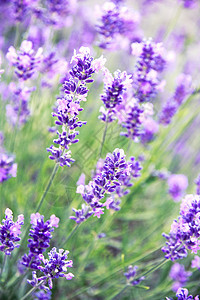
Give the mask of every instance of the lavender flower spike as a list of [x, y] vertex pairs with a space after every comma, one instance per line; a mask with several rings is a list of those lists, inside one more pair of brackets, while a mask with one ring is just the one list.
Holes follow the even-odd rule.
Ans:
[[5, 153], [0, 153], [0, 183], [1, 183], [7, 180], [12, 177], [16, 177], [17, 171], [17, 165], [18, 164], [14, 163], [14, 159], [13, 157], [8, 155]]
[[180, 288], [185, 286], [188, 280], [188, 279], [192, 274], [192, 272], [187, 272], [185, 269], [184, 265], [178, 264], [180, 263], [175, 263], [172, 267], [169, 274], [170, 278], [174, 281], [172, 286], [172, 290], [175, 292]]
[[43, 49], [41, 48], [40, 47], [36, 53], [33, 49], [33, 45], [31, 41], [24, 40], [22, 43], [19, 51], [16, 51], [14, 47], [12, 45], [8, 50], [8, 52], [6, 56], [9, 61], [12, 65], [16, 67], [15, 72], [18, 78], [23, 79], [21, 80], [26, 80], [32, 77], [39, 66], [40, 63], [42, 59], [42, 55]]
[[52, 236], [51, 232], [55, 231], [53, 227], [58, 227], [59, 219], [54, 215], [51, 216], [50, 219], [45, 222], [44, 221], [44, 216], [37, 213], [35, 214], [31, 214], [31, 224], [32, 226], [30, 230], [29, 236], [31, 237], [28, 241], [29, 255], [25, 254], [20, 262], [23, 265], [28, 268], [35, 269], [37, 270], [41, 262], [39, 258], [39, 255], [43, 253], [50, 245], [50, 241], [52, 237]]
[[137, 271], [138, 267], [136, 266], [134, 266], [134, 267], [130, 265], [128, 268], [128, 271], [125, 273], [124, 274], [127, 279], [128, 283], [132, 285], [132, 286], [140, 284], [140, 282], [144, 280], [146, 278], [143, 276], [138, 279], [135, 279], [135, 278]]
[[1, 220], [3, 225], [0, 225], [0, 251], [4, 252], [6, 255], [10, 255], [11, 253], [14, 249], [19, 247], [20, 245], [15, 243], [20, 241], [21, 238], [19, 236], [21, 233], [21, 227], [24, 223], [24, 217], [22, 214], [18, 216], [18, 218], [16, 222], [13, 221], [13, 214], [12, 212], [8, 207], [5, 211], [5, 219]]
[[[177, 298], [177, 300], [199, 300], [199, 296], [198, 295], [193, 298], [193, 296], [192, 295], [188, 295], [188, 290], [184, 288], [179, 288], [176, 294]], [[174, 299], [170, 298], [166, 297], [166, 300], [172, 300]]]
[[53, 140], [53, 141], [58, 147], [52, 145], [46, 150], [52, 154], [49, 157], [50, 159], [55, 160], [62, 166], [66, 165], [69, 167], [74, 160], [71, 157], [71, 151], [64, 152], [68, 150], [70, 145], [78, 142], [77, 136], [79, 132], [75, 130], [79, 127], [81, 127], [87, 123], [86, 121], [80, 121], [78, 117], [79, 113], [83, 110], [80, 105], [81, 101], [86, 101], [88, 90], [86, 84], [93, 82], [92, 75], [103, 67], [105, 60], [103, 57], [95, 60], [93, 58], [90, 54], [90, 49], [86, 47], [81, 47], [78, 54], [74, 49], [74, 54], [71, 60], [72, 66], [64, 81], [63, 86], [64, 95], [58, 98], [56, 112], [51, 113], [56, 119], [55, 124], [61, 128], [62, 132], [57, 131], [58, 138]]
[[49, 259], [45, 259], [43, 255], [41, 254], [39, 255], [39, 259], [40, 259], [44, 266], [41, 265], [37, 268], [42, 272], [42, 276], [38, 278], [36, 277], [36, 273], [34, 270], [33, 275], [33, 280], [28, 280], [28, 283], [32, 285], [32, 286], [36, 286], [39, 282], [43, 281], [45, 285], [47, 283], [48, 283], [48, 287], [45, 286], [46, 289], [51, 289], [53, 288], [53, 284], [52, 280], [56, 278], [63, 277], [64, 277], [68, 280], [70, 280], [75, 276], [71, 273], [67, 273], [67, 268], [71, 268], [73, 264], [73, 260], [67, 260], [68, 255], [69, 251], [64, 251], [63, 249], [59, 249], [58, 253], [55, 247], [48, 253]]

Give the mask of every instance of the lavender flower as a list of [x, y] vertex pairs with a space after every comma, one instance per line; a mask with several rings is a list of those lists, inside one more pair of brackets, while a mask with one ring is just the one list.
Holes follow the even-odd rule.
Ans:
[[14, 158], [12, 156], [8, 155], [5, 153], [0, 153], [0, 183], [1, 183], [7, 180], [12, 177], [16, 177], [17, 171], [17, 165], [18, 164], [14, 163]]
[[166, 246], [162, 248], [162, 251], [166, 253], [165, 257], [168, 259], [174, 260], [188, 256], [187, 255], [187, 250], [191, 250], [195, 254], [200, 248], [200, 239], [199, 241], [200, 233], [199, 235], [200, 229], [200, 195], [186, 195], [186, 197], [182, 200], [180, 214], [179, 218], [173, 222], [170, 233], [169, 235], [163, 234], [163, 236], [167, 239]]
[[200, 174], [199, 174], [195, 181], [196, 187], [197, 185], [196, 190], [196, 194], [200, 195]]
[[13, 213], [8, 207], [5, 211], [5, 219], [2, 220], [2, 225], [0, 225], [0, 251], [4, 252], [5, 254], [6, 255], [10, 255], [12, 251], [20, 246], [20, 245], [16, 243], [19, 242], [21, 238], [19, 236], [21, 233], [21, 227], [24, 223], [24, 217], [22, 214], [18, 216], [18, 218], [16, 222], [13, 221]]
[[[188, 296], [188, 290], [183, 288], [179, 288], [176, 294], [177, 300], [199, 300], [199, 296], [198, 295], [193, 298], [193, 296], [191, 295]], [[174, 299], [170, 298], [166, 297], [167, 300], [172, 300]]]
[[34, 293], [33, 296], [33, 300], [50, 300], [51, 298], [51, 294], [52, 294], [50, 290], [48, 290], [40, 289], [40, 290]]
[[84, 109], [80, 107], [80, 101], [86, 101], [88, 90], [85, 84], [93, 82], [91, 76], [102, 68], [105, 61], [102, 57], [98, 59], [94, 60], [90, 55], [90, 49], [85, 47], [81, 47], [78, 54], [75, 50], [71, 62], [73, 65], [65, 79], [63, 84], [64, 94], [62, 97], [57, 100], [57, 112], [53, 112], [52, 115], [57, 118], [55, 124], [62, 127], [62, 133], [57, 131], [58, 138], [53, 140], [55, 144], [59, 145], [59, 148], [57, 148], [52, 145], [47, 149], [51, 154], [49, 157], [50, 159], [55, 160], [60, 163], [60, 167], [65, 165], [70, 166], [70, 163], [75, 161], [71, 157], [71, 151], [65, 152], [65, 150], [68, 150], [70, 145], [78, 142], [77, 135], [80, 133], [75, 129], [87, 123], [86, 121], [79, 121], [78, 115], [80, 114], [78, 113]]
[[25, 123], [27, 122], [28, 118], [30, 115], [30, 111], [28, 106], [30, 95], [34, 89], [35, 88], [29, 88], [21, 86], [17, 87], [14, 83], [9, 84], [9, 88], [12, 94], [11, 103], [6, 106], [6, 113], [9, 124], [10, 122], [13, 126], [17, 126], [20, 127]]
[[160, 82], [158, 78], [158, 73], [161, 73], [164, 69], [166, 62], [164, 58], [164, 51], [163, 47], [161, 43], [154, 43], [152, 39], [146, 40], [141, 43], [132, 43], [132, 54], [137, 56], [136, 66], [134, 74], [134, 80], [133, 84], [134, 88], [134, 95], [141, 103], [151, 101], [156, 96], [158, 91], [160, 87]]
[[[93, 180], [90, 181], [88, 185], [78, 185], [77, 192], [81, 194], [83, 199], [87, 204], [87, 206], [82, 206], [82, 210], [75, 210], [76, 216], [69, 217], [74, 220], [78, 223], [81, 223], [92, 215], [97, 216], [99, 219], [102, 213], [103, 214], [104, 207], [110, 209], [119, 210], [120, 199], [118, 198], [122, 197], [128, 193], [127, 187], [132, 186], [131, 178], [137, 178], [140, 174], [141, 167], [139, 163], [132, 156], [129, 162], [126, 162], [124, 152], [122, 149], [115, 149], [113, 153], [107, 154], [101, 169], [94, 175]], [[102, 200], [106, 195], [110, 195], [103, 204]]]
[[191, 263], [191, 267], [194, 268], [198, 268], [200, 271], [200, 257], [196, 255], [192, 261]]
[[14, 18], [16, 21], [23, 22], [25, 18], [26, 16], [27, 18], [28, 13], [31, 13], [33, 8], [34, 8], [34, 5], [37, 4], [38, 0], [13, 0], [11, 5], [13, 16], [14, 14]]
[[140, 34], [138, 30], [138, 24], [140, 19], [138, 12], [130, 12], [126, 6], [118, 5], [117, 1], [109, 2], [104, 3], [101, 15], [99, 22], [96, 27], [98, 32], [100, 36], [100, 42], [99, 46], [103, 48], [112, 48], [116, 44], [120, 44], [120, 40], [122, 45], [128, 43], [124, 40], [120, 37], [127, 37], [131, 40], [135, 39], [140, 38]]
[[140, 277], [141, 278], [135, 279], [135, 278], [137, 271], [138, 267], [136, 266], [134, 266], [134, 267], [130, 265], [128, 268], [128, 271], [125, 273], [124, 274], [127, 279], [129, 285], [130, 283], [133, 286], [140, 284], [145, 278], [144, 276]]
[[108, 70], [109, 69], [105, 69], [104, 74], [104, 94], [101, 95], [101, 99], [103, 102], [105, 106], [106, 110], [101, 108], [100, 111], [102, 113], [99, 117], [102, 121], [107, 122], [111, 122], [116, 119], [116, 113], [117, 115], [116, 107], [122, 103], [124, 95], [127, 89], [131, 87], [132, 79], [131, 80], [131, 75], [127, 75], [127, 74], [128, 73], [119, 71], [119, 70], [114, 73], [114, 78], [112, 75]]
[[175, 115], [179, 108], [181, 104], [185, 101], [186, 97], [192, 93], [192, 89], [191, 86], [192, 80], [190, 75], [182, 74], [181, 73], [177, 79], [177, 86], [173, 96], [169, 99], [167, 101], [163, 106], [162, 110], [160, 114], [160, 123], [164, 125], [168, 125], [171, 121], [174, 115]]
[[8, 50], [8, 52], [6, 56], [10, 63], [16, 68], [15, 71], [17, 77], [23, 80], [26, 80], [32, 77], [39, 66], [42, 59], [42, 48], [39, 48], [37, 52], [35, 53], [33, 49], [33, 45], [31, 41], [24, 40], [21, 45], [20, 49], [18, 52], [12, 45]]
[[185, 9], [186, 8], [190, 8], [188, 9], [195, 8], [198, 2], [197, 0], [179, 0], [180, 3], [181, 1]]
[[41, 254], [40, 253], [39, 258], [44, 265], [45, 266], [39, 265], [38, 268], [42, 273], [41, 277], [37, 278], [36, 274], [36, 270], [32, 272], [33, 276], [33, 280], [27, 280], [30, 285], [35, 286], [42, 281], [44, 287], [44, 284], [48, 283], [49, 288], [45, 286], [45, 289], [52, 289], [53, 285], [53, 284], [52, 280], [56, 278], [63, 277], [64, 277], [68, 280], [70, 280], [75, 276], [71, 273], [67, 273], [67, 268], [71, 268], [73, 263], [72, 260], [67, 260], [68, 255], [69, 251], [64, 251], [63, 249], [59, 249], [58, 253], [55, 247], [48, 253], [49, 259], [45, 259], [43, 255]]
[[185, 269], [184, 265], [178, 264], [180, 263], [175, 263], [172, 267], [170, 271], [169, 276], [174, 282], [173, 281], [172, 289], [175, 293], [179, 288], [184, 287], [188, 280], [188, 279], [192, 274], [192, 272], [189, 272], [185, 271]]
[[39, 265], [41, 264], [41, 262], [39, 258], [39, 255], [46, 251], [50, 244], [49, 244], [52, 237], [51, 232], [55, 231], [53, 227], [58, 227], [59, 219], [54, 215], [51, 216], [50, 219], [45, 222], [44, 221], [44, 216], [43, 216], [38, 213], [35, 214], [31, 214], [31, 224], [32, 226], [30, 230], [29, 236], [31, 237], [28, 241], [29, 254], [28, 255], [26, 254], [22, 257], [21, 264], [28, 268], [35, 269], [37, 270]]
[[172, 174], [168, 179], [169, 193], [172, 197], [175, 202], [179, 201], [181, 197], [182, 197], [185, 190], [187, 189], [188, 185], [188, 180], [186, 176], [182, 174]]

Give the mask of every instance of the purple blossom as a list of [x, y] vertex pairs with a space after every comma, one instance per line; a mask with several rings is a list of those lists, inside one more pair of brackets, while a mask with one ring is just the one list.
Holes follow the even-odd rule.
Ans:
[[[132, 186], [132, 179], [140, 176], [140, 172], [141, 168], [140, 163], [136, 161], [134, 157], [130, 157], [130, 161], [126, 162], [124, 152], [122, 149], [115, 149], [113, 153], [107, 154], [106, 158], [102, 164], [100, 169], [94, 175], [93, 179], [86, 185], [79, 185], [76, 192], [81, 194], [83, 199], [87, 204], [86, 206], [82, 206], [82, 210], [73, 209], [76, 215], [69, 217], [74, 220], [78, 223], [81, 223], [92, 215], [99, 217], [104, 213], [104, 206], [108, 209], [119, 210], [120, 198], [127, 194], [129, 191], [127, 188]], [[107, 194], [108, 196], [105, 202], [101, 202]]]
[[31, 41], [24, 40], [21, 45], [20, 49], [18, 52], [12, 45], [8, 50], [8, 52], [6, 56], [10, 63], [16, 68], [15, 71], [17, 77], [23, 80], [26, 80], [32, 77], [39, 66], [41, 62], [42, 58], [42, 53], [43, 49], [41, 48], [40, 47], [36, 53], [33, 49], [33, 45]]
[[[179, 288], [176, 294], [177, 300], [199, 300], [199, 296], [198, 295], [193, 298], [193, 296], [191, 295], [188, 296], [188, 290], [183, 288]], [[167, 297], [166, 299], [169, 300], [174, 300], [172, 299]]]
[[144, 131], [143, 132], [141, 136], [141, 139], [142, 143], [147, 143], [151, 142], [154, 138], [156, 133], [158, 132], [159, 128], [159, 127], [158, 123], [151, 118], [145, 118], [147, 119], [143, 120], [143, 123], [142, 123]]
[[136, 266], [134, 266], [134, 267], [130, 265], [128, 268], [127, 272], [125, 274], [124, 272], [124, 276], [127, 278], [128, 284], [131, 284], [133, 286], [140, 284], [141, 282], [142, 281], [146, 278], [143, 276], [137, 279], [135, 279], [138, 267]]
[[51, 298], [51, 294], [52, 294], [50, 290], [48, 290], [40, 289], [40, 290], [34, 293], [33, 296], [33, 300], [50, 300]]
[[200, 195], [200, 174], [199, 174], [195, 181], [196, 187], [196, 194]]
[[134, 79], [133, 83], [134, 91], [134, 95], [138, 100], [140, 102], [147, 102], [152, 100], [156, 96], [158, 91], [160, 87], [160, 82], [158, 78], [158, 74], [162, 72], [164, 69], [166, 62], [164, 58], [164, 51], [163, 47], [161, 43], [154, 43], [151, 39], [145, 40], [141, 43], [132, 43], [132, 55], [137, 56], [136, 67], [134, 73]]
[[196, 7], [196, 6], [198, 2], [197, 0], [179, 0], [179, 2], [181, 2], [183, 4], [184, 8], [190, 8], [188, 9], [192, 8], [191, 9]]
[[17, 87], [14, 83], [10, 83], [9, 88], [9, 89], [12, 94], [11, 98], [11, 102], [6, 107], [6, 113], [8, 122], [14, 126], [18, 126], [19, 127], [26, 123], [30, 115], [30, 111], [28, 106], [31, 93], [36, 89], [32, 88], [29, 88], [21, 86]]
[[98, 32], [100, 37], [100, 41], [99, 46], [103, 48], [108, 48], [115, 47], [115, 43], [119, 45], [124, 43], [127, 44], [127, 42], [121, 38], [127, 38], [131, 40], [135, 39], [140, 38], [140, 33], [138, 29], [138, 25], [140, 20], [140, 15], [136, 12], [132, 12], [125, 6], [118, 5], [118, 1], [114, 1], [112, 2], [108, 2], [104, 3], [101, 13], [101, 16], [99, 20], [99, 24], [97, 24], [96, 28]]
[[29, 253], [24, 255], [21, 260], [21, 264], [28, 268], [35, 269], [37, 270], [39, 265], [41, 264], [41, 262], [39, 258], [39, 255], [46, 251], [46, 250], [50, 245], [50, 241], [52, 237], [52, 236], [51, 232], [55, 231], [53, 227], [58, 227], [59, 219], [54, 215], [51, 216], [50, 219], [45, 222], [44, 221], [44, 216], [43, 216], [38, 213], [35, 214], [31, 214], [31, 227], [29, 235], [31, 238], [28, 239], [28, 243]]
[[109, 122], [109, 123], [116, 119], [117, 110], [116, 112], [116, 110], [118, 105], [122, 103], [124, 95], [128, 88], [130, 88], [132, 82], [131, 75], [127, 75], [127, 74], [128, 73], [119, 71], [119, 70], [114, 73], [114, 78], [107, 68], [104, 71], [104, 94], [101, 95], [101, 100], [102, 100], [104, 104], [106, 109], [102, 108], [100, 110], [101, 114], [102, 115], [98, 118], [105, 122]]
[[168, 181], [169, 193], [172, 197], [175, 202], [179, 201], [181, 197], [182, 197], [185, 190], [187, 189], [188, 185], [188, 180], [186, 176], [182, 174], [173, 174], [169, 176]]
[[194, 268], [198, 268], [200, 271], [200, 257], [196, 255], [192, 261], [191, 263], [191, 267]]
[[196, 253], [200, 248], [200, 239], [199, 241], [200, 233], [200, 195], [186, 195], [183, 199], [181, 204], [180, 215], [178, 219], [173, 222], [170, 233], [169, 235], [163, 234], [163, 236], [167, 239], [166, 246], [162, 248], [162, 251], [166, 253], [165, 257], [168, 259], [174, 260], [188, 256], [187, 255], [187, 250], [191, 250], [191, 252]]
[[0, 153], [0, 183], [1, 183], [7, 180], [12, 177], [16, 177], [17, 171], [17, 165], [18, 164], [14, 163], [14, 158], [12, 156], [8, 155], [5, 153]]
[[[44, 283], [43, 286], [48, 290], [53, 288], [53, 284], [52, 280], [56, 278], [63, 277], [64, 277], [68, 280], [70, 280], [75, 276], [71, 273], [67, 273], [67, 268], [71, 268], [73, 264], [72, 260], [67, 260], [68, 255], [69, 251], [65, 251], [61, 248], [57, 253], [57, 249], [55, 247], [48, 253], [49, 259], [45, 259], [43, 255], [41, 254], [39, 255], [39, 259], [43, 265], [41, 263], [38, 267], [38, 271], [39, 269], [42, 274], [41, 278], [36, 276], [36, 271], [32, 272], [33, 276], [33, 280], [27, 280], [30, 285], [35, 286], [42, 281]], [[48, 287], [44, 286], [47, 282], [48, 283]]]
[[16, 243], [19, 242], [21, 238], [19, 236], [21, 233], [21, 227], [24, 223], [24, 217], [22, 214], [18, 216], [18, 218], [16, 222], [13, 221], [13, 213], [8, 207], [5, 211], [5, 219], [2, 220], [2, 225], [0, 225], [0, 251], [4, 252], [6, 255], [10, 255], [12, 251], [20, 246], [20, 245]]
[[55, 160], [62, 166], [66, 165], [69, 167], [74, 160], [71, 157], [71, 151], [65, 152], [65, 150], [68, 150], [70, 145], [78, 142], [77, 135], [80, 133], [75, 129], [87, 123], [86, 121], [79, 121], [78, 115], [83, 109], [80, 105], [80, 101], [86, 101], [88, 90], [86, 84], [93, 82], [92, 75], [103, 67], [105, 60], [102, 56], [98, 59], [94, 60], [90, 53], [90, 49], [86, 47], [81, 47], [78, 54], [74, 49], [74, 55], [71, 60], [72, 66], [64, 81], [63, 86], [63, 90], [64, 94], [57, 101], [57, 107], [56, 112], [52, 113], [53, 117], [56, 117], [55, 125], [62, 126], [62, 132], [57, 131], [58, 138], [52, 141], [60, 147], [58, 148], [52, 145], [47, 149], [51, 154], [49, 157], [50, 159]]
[[38, 0], [13, 0], [11, 6], [12, 12], [16, 21], [23, 22], [25, 17], [30, 13], [32, 12], [32, 8], [33, 8], [36, 3], [37, 5]]
[[182, 74], [181, 73], [177, 79], [177, 86], [175, 90], [174, 95], [169, 99], [167, 101], [163, 106], [162, 110], [160, 114], [160, 118], [159, 122], [164, 125], [166, 125], [170, 124], [171, 120], [178, 110], [180, 106], [185, 100], [187, 96], [191, 94], [193, 90], [192, 90], [191, 86], [192, 80], [190, 75]]
[[185, 269], [184, 265], [178, 264], [180, 263], [175, 263], [172, 267], [169, 274], [169, 277], [174, 281], [172, 286], [172, 290], [175, 292], [180, 288], [185, 286], [188, 280], [188, 279], [192, 274], [192, 272], [185, 271]]

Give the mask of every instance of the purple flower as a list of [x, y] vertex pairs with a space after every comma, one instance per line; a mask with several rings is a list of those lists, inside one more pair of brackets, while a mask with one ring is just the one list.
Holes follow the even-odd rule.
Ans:
[[21, 45], [20, 49], [18, 52], [12, 45], [8, 50], [8, 52], [6, 56], [10, 63], [14, 66], [16, 67], [15, 72], [19, 79], [26, 80], [32, 77], [39, 66], [41, 62], [42, 58], [42, 48], [39, 48], [37, 52], [35, 53], [33, 49], [33, 45], [31, 41], [24, 40]]
[[169, 274], [169, 277], [174, 281], [172, 286], [172, 290], [175, 292], [180, 288], [185, 286], [188, 280], [188, 279], [192, 274], [192, 272], [189, 272], [185, 271], [185, 269], [184, 265], [178, 264], [180, 263], [175, 263], [172, 267]]
[[30, 95], [34, 89], [34, 88], [21, 87], [17, 87], [14, 83], [10, 83], [9, 88], [12, 94], [11, 102], [6, 107], [6, 113], [8, 122], [14, 126], [21, 126], [25, 123], [27, 122], [28, 118], [30, 115], [30, 111], [28, 106]]
[[138, 100], [140, 102], [147, 102], [152, 100], [156, 95], [160, 87], [160, 82], [158, 78], [158, 74], [162, 72], [164, 69], [166, 62], [164, 58], [164, 51], [163, 47], [161, 43], [154, 43], [151, 38], [150, 40], [145, 40], [141, 43], [132, 43], [132, 54], [137, 56], [136, 66], [133, 79], [134, 79], [133, 83], [134, 89], [134, 95]]
[[199, 241], [200, 233], [200, 195], [186, 195], [183, 199], [181, 204], [180, 215], [178, 219], [173, 222], [170, 233], [169, 235], [163, 234], [163, 236], [167, 239], [166, 246], [162, 248], [162, 251], [166, 253], [165, 257], [168, 259], [174, 260], [188, 256], [187, 255], [187, 249], [193, 251], [191, 252], [196, 253], [200, 248], [200, 239]]
[[140, 38], [140, 33], [138, 29], [138, 24], [140, 20], [140, 15], [136, 12], [130, 12], [126, 6], [117, 5], [119, 1], [114, 1], [112, 2], [108, 2], [104, 3], [102, 10], [101, 17], [98, 24], [97, 24], [96, 28], [100, 36], [100, 41], [99, 46], [103, 48], [112, 48], [116, 45], [122, 46], [123, 42], [126, 46], [127, 42], [122, 38], [127, 38], [131, 40], [135, 39]]
[[192, 79], [190, 75], [182, 74], [181, 73], [177, 79], [177, 86], [175, 90], [174, 95], [169, 99], [167, 101], [163, 106], [162, 110], [160, 114], [160, 118], [159, 122], [164, 125], [166, 125], [170, 124], [171, 120], [178, 110], [180, 106], [185, 100], [187, 96], [191, 94], [193, 90], [192, 89], [191, 87]]
[[193, 298], [193, 296], [191, 295], [188, 296], [188, 291], [187, 289], [179, 288], [176, 294], [177, 298], [177, 300], [199, 300], [199, 296], [197, 296]]
[[14, 163], [14, 159], [13, 157], [8, 155], [5, 153], [0, 153], [0, 183], [1, 183], [7, 180], [12, 177], [16, 177], [17, 171], [17, 165], [18, 164]]
[[199, 174], [195, 181], [196, 186], [197, 186], [196, 188], [196, 192], [199, 196], [200, 194], [200, 174]]
[[124, 95], [127, 89], [131, 87], [132, 79], [131, 80], [131, 75], [127, 75], [127, 74], [128, 73], [119, 71], [119, 70], [114, 73], [114, 78], [107, 68], [104, 71], [104, 94], [101, 95], [101, 100], [102, 100], [104, 104], [106, 109], [102, 108], [100, 110], [101, 114], [102, 115], [98, 118], [105, 122], [111, 122], [116, 119], [116, 107], [122, 103]]
[[26, 254], [22, 257], [21, 264], [28, 268], [35, 269], [37, 270], [39, 265], [41, 264], [41, 262], [39, 258], [39, 255], [46, 251], [46, 250], [50, 245], [50, 241], [52, 237], [52, 236], [51, 232], [55, 231], [53, 227], [58, 227], [59, 219], [54, 215], [51, 216], [50, 219], [45, 222], [44, 221], [44, 216], [43, 216], [38, 213], [35, 214], [31, 214], [31, 227], [29, 235], [31, 237], [28, 241], [29, 254], [28, 255]]
[[52, 294], [50, 290], [48, 290], [40, 289], [40, 290], [34, 293], [33, 296], [33, 300], [50, 300], [51, 298], [51, 294]]
[[[87, 204], [86, 206], [82, 206], [82, 210], [73, 209], [76, 215], [69, 217], [79, 223], [83, 222], [93, 214], [99, 218], [104, 212], [104, 206], [108, 209], [119, 210], [120, 198], [127, 194], [130, 191], [126, 188], [133, 186], [131, 180], [140, 176], [140, 172], [141, 168], [140, 163], [136, 161], [134, 157], [131, 157], [130, 161], [126, 162], [124, 152], [122, 149], [115, 149], [113, 153], [107, 154], [106, 158], [102, 164], [100, 169], [95, 173], [93, 178], [88, 185], [79, 185], [76, 192], [81, 194], [83, 199]], [[109, 196], [104, 203], [102, 201], [106, 195], [110, 195]]]
[[86, 84], [94, 81], [91, 76], [101, 68], [102, 68], [105, 61], [102, 57], [96, 60], [90, 55], [90, 49], [86, 47], [81, 47], [78, 54], [74, 49], [74, 55], [71, 60], [72, 66], [68, 74], [64, 80], [63, 86], [63, 90], [64, 94], [57, 101], [57, 105], [56, 112], [52, 113], [53, 117], [57, 117], [55, 123], [57, 126], [61, 126], [62, 132], [57, 131], [58, 138], [52, 141], [60, 147], [58, 148], [52, 145], [47, 149], [51, 154], [49, 157], [50, 159], [55, 160], [62, 166], [66, 165], [69, 167], [74, 160], [71, 157], [71, 151], [65, 152], [65, 150], [68, 150], [70, 145], [78, 142], [77, 136], [79, 133], [75, 128], [81, 127], [87, 123], [86, 121], [80, 121], [78, 117], [79, 113], [83, 110], [80, 105], [80, 101], [86, 101], [88, 90]]
[[180, 3], [181, 1], [185, 9], [186, 8], [190, 8], [188, 9], [192, 8], [195, 8], [198, 2], [197, 0], [179, 0]]
[[10, 255], [14, 248], [18, 248], [20, 245], [16, 243], [19, 242], [21, 238], [19, 236], [21, 233], [21, 227], [24, 223], [24, 217], [22, 214], [18, 216], [18, 218], [16, 222], [13, 221], [13, 213], [8, 207], [5, 211], [5, 219], [2, 220], [2, 225], [0, 225], [0, 251], [4, 252], [6, 255]]
[[192, 261], [191, 263], [191, 267], [194, 268], [198, 268], [200, 271], [200, 257], [196, 255]]
[[182, 197], [185, 190], [187, 189], [188, 185], [188, 180], [186, 176], [182, 174], [172, 174], [168, 179], [169, 193], [172, 197], [175, 202], [179, 201], [181, 197]]
[[142, 136], [141, 134], [141, 139], [142, 143], [146, 143], [151, 142], [154, 138], [156, 133], [158, 132], [159, 128], [159, 127], [158, 123], [151, 118], [146, 118], [145, 120], [144, 118], [142, 125], [143, 125], [143, 129], [144, 129]]
[[130, 265], [128, 268], [128, 270], [125, 274], [124, 272], [124, 275], [127, 279], [128, 283], [132, 285], [133, 286], [140, 284], [140, 282], [144, 280], [145, 278], [144, 276], [140, 277], [141, 278], [135, 279], [135, 278], [137, 271], [138, 267], [136, 266], [134, 266], [134, 267]]
[[[71, 273], [67, 273], [67, 268], [71, 268], [73, 264], [72, 260], [67, 260], [68, 255], [69, 251], [65, 251], [62, 249], [59, 249], [58, 253], [57, 251], [55, 247], [48, 253], [49, 259], [45, 259], [43, 255], [41, 254], [39, 255], [39, 259], [43, 265], [38, 266], [38, 271], [39, 269], [41, 273], [42, 271], [42, 276], [38, 278], [37, 278], [36, 274], [36, 270], [32, 272], [33, 276], [33, 280], [27, 280], [30, 285], [35, 286], [40, 282], [42, 281], [44, 282], [43, 286], [47, 289], [52, 289], [53, 285], [53, 284], [52, 280], [56, 278], [63, 277], [64, 277], [68, 280], [70, 280], [75, 276]], [[49, 288], [44, 286], [47, 282], [49, 287]]]

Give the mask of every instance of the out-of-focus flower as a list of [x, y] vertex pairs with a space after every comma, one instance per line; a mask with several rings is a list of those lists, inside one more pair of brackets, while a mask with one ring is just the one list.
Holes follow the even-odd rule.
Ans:
[[127, 272], [124, 273], [124, 275], [127, 279], [129, 285], [130, 284], [133, 286], [140, 284], [140, 282], [144, 280], [146, 278], [143, 276], [137, 279], [135, 279], [138, 267], [136, 266], [134, 266], [134, 267], [130, 265], [128, 268]]
[[179, 201], [186, 189], [187, 189], [188, 185], [188, 180], [186, 176], [182, 174], [172, 174], [168, 179], [169, 194], [171, 195], [174, 201]]
[[17, 165], [18, 164], [14, 163], [14, 159], [13, 156], [11, 156], [5, 153], [0, 153], [0, 183], [7, 180], [12, 177], [16, 177], [17, 171]]
[[16, 68], [15, 72], [19, 79], [26, 80], [32, 77], [38, 68], [42, 60], [42, 55], [43, 49], [39, 48], [37, 52], [34, 51], [32, 42], [30, 41], [24, 40], [21, 45], [20, 49], [18, 52], [12, 45], [8, 50], [8, 52], [6, 56], [10, 63]]
[[180, 288], [185, 286], [188, 280], [188, 279], [192, 274], [192, 272], [186, 271], [184, 265], [178, 264], [180, 263], [175, 263], [172, 267], [169, 274], [169, 277], [174, 281], [172, 286], [172, 290], [175, 292]]

